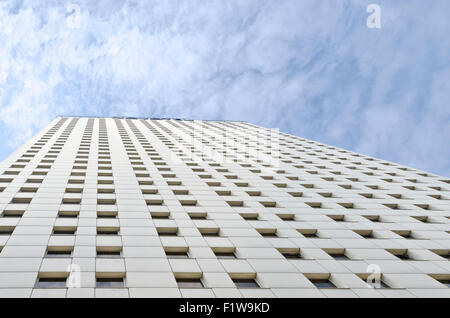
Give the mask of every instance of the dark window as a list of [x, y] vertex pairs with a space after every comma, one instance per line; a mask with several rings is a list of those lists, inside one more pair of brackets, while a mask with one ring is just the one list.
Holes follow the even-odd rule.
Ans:
[[55, 235], [74, 235], [76, 231], [76, 229], [62, 229], [54, 228], [53, 233]]
[[222, 259], [235, 259], [236, 257], [237, 256], [233, 253], [235, 252], [214, 252], [217, 258]]
[[258, 220], [258, 215], [256, 214], [241, 214], [241, 217], [246, 220]]
[[177, 236], [178, 234], [178, 230], [176, 229], [172, 230], [157, 230], [159, 236]]
[[237, 288], [260, 288], [260, 287], [256, 282], [254, 279], [233, 279], [233, 281], [235, 284]]
[[396, 256], [401, 259], [403, 260], [407, 260], [411, 259], [408, 254], [409, 253], [404, 253], [402, 254], [397, 254]]
[[109, 229], [97, 229], [97, 234], [100, 235], [118, 235], [119, 231], [119, 229], [113, 228]]
[[199, 279], [176, 279], [177, 283], [179, 288], [203, 288], [203, 284], [201, 280]]
[[66, 282], [67, 278], [63, 277], [48, 277], [42, 278], [44, 277], [40, 278], [39, 278], [36, 285], [37, 288], [65, 288], [66, 286]]
[[46, 254], [46, 257], [50, 258], [54, 258], [69, 257], [71, 256], [72, 252], [71, 250], [48, 250]]
[[183, 258], [189, 258], [188, 253], [186, 252], [166, 252], [167, 257], [173, 259], [178, 258], [176, 259]]
[[121, 255], [121, 251], [97, 251], [97, 257], [105, 258], [114, 257], [120, 257]]
[[282, 255], [287, 259], [302, 259], [302, 257], [300, 253], [301, 252], [283, 252]]
[[310, 281], [318, 288], [336, 288], [336, 287], [330, 280], [326, 279], [311, 279]]
[[215, 236], [220, 236], [220, 235], [219, 231], [215, 232], [217, 231], [208, 231], [206, 232], [201, 232], [202, 236], [208, 236], [206, 237]]
[[300, 232], [304, 237], [309, 238], [318, 238], [317, 231], [306, 231], [302, 232], [302, 231]]
[[196, 220], [199, 219], [197, 220], [203, 219], [203, 220], [207, 219], [207, 214], [191, 214], [189, 215], [192, 220]]
[[278, 236], [276, 232], [260, 232], [260, 234], [264, 237], [276, 237]]
[[14, 229], [15, 228], [7, 227], [0, 227], [0, 235], [11, 235], [13, 233]]
[[24, 211], [15, 211], [9, 210], [11, 211], [4, 211], [1, 215], [1, 217], [10, 218], [22, 217], [22, 216], [24, 213]]
[[152, 214], [152, 219], [169, 219], [169, 215], [167, 214], [168, 215], [160, 214]]
[[336, 260], [349, 260], [349, 258], [344, 254], [330, 254], [330, 256], [334, 258]]
[[114, 278], [97, 278], [96, 281], [96, 287], [101, 288], [120, 288], [124, 287], [124, 278], [122, 277]]
[[71, 212], [61, 211], [58, 213], [58, 217], [63, 218], [77, 218], [78, 216], [78, 212]]

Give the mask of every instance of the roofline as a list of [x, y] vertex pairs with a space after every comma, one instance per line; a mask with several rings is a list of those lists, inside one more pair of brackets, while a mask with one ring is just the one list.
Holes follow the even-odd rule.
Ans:
[[248, 122], [240, 120], [227, 120], [205, 119], [199, 119], [181, 118], [159, 117], [143, 117], [121, 116], [83, 116], [85, 115], [80, 116], [76, 116], [70, 115], [71, 116], [63, 115], [58, 115], [54, 117], [57, 118], [87, 118], [104, 119], [108, 118], [115, 119], [131, 119], [152, 120], [166, 120], [187, 121], [205, 121], [226, 122], [233, 122], [248, 123]]

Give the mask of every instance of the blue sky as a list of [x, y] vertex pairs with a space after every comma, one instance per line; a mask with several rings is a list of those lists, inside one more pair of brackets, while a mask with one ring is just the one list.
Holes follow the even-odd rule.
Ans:
[[[450, 0], [369, 0], [243, 0], [88, 1], [0, 1], [0, 137], [2, 141], [0, 160], [7, 156], [57, 115], [136, 116], [242, 120], [417, 168], [450, 177]], [[381, 7], [381, 29], [368, 29], [366, 7], [373, 2]]]

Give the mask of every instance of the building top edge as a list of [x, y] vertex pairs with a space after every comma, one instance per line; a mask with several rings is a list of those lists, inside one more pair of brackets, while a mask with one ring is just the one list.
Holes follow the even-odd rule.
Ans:
[[58, 115], [54, 118], [87, 118], [104, 119], [108, 118], [115, 119], [133, 119], [154, 120], [166, 120], [187, 121], [204, 121], [225, 122], [236, 122], [247, 123], [246, 121], [238, 120], [230, 120], [202, 119], [182, 118], [160, 117], [144, 117], [122, 116], [72, 116], [62, 115]]

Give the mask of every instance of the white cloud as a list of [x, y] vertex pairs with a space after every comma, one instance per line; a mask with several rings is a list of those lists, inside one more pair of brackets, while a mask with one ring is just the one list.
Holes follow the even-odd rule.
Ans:
[[[450, 40], [447, 35], [450, 24], [446, 14], [450, 8], [449, 1], [417, 2], [405, 4], [397, 1], [380, 1], [382, 12], [382, 30], [370, 30], [365, 26], [367, 5], [373, 1], [358, 0], [214, 1], [67, 1], [44, 2], [26, 1], [4, 1], [0, 3], [0, 114], [1, 136], [10, 140], [1, 158], [58, 114], [154, 116], [245, 120], [346, 148], [450, 176], [449, 117]], [[67, 4], [78, 4], [81, 10], [79, 29], [67, 27]]]

